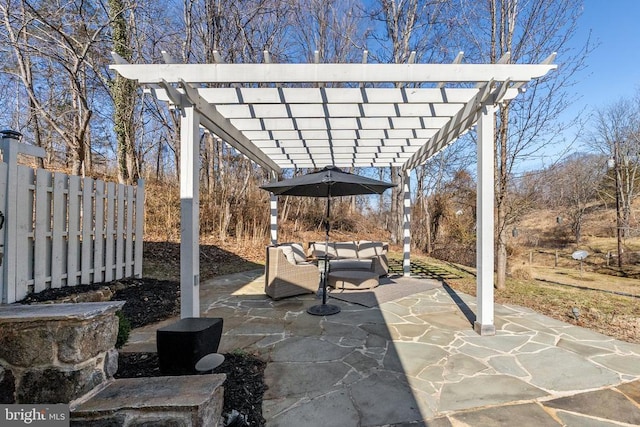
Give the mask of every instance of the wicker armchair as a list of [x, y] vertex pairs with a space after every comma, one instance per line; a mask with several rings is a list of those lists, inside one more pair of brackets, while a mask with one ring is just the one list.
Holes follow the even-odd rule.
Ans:
[[319, 287], [320, 275], [318, 267], [311, 263], [295, 263], [288, 260], [282, 247], [267, 246], [265, 270], [265, 293], [272, 298], [276, 300], [287, 297], [308, 293], [315, 293]]

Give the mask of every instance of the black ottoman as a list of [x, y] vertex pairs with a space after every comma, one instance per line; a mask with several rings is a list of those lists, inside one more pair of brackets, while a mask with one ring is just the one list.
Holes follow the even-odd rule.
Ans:
[[209, 354], [217, 352], [222, 333], [223, 323], [223, 318], [184, 318], [170, 325], [158, 329], [156, 333], [157, 350], [160, 370], [163, 375], [189, 375], [198, 373], [194, 366], [203, 357]]

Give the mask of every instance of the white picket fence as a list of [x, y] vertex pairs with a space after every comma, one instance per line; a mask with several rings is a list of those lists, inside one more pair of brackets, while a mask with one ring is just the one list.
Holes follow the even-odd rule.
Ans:
[[10, 303], [21, 300], [30, 293], [52, 288], [106, 282], [122, 278], [142, 275], [144, 196], [144, 184], [141, 179], [136, 186], [130, 186], [31, 168], [17, 164], [17, 152], [35, 155], [45, 154], [35, 148], [7, 138], [2, 138], [0, 146], [4, 163], [0, 163], [0, 209], [4, 211], [5, 223], [0, 232], [0, 241], [4, 241], [0, 287], [2, 291], [2, 303]]

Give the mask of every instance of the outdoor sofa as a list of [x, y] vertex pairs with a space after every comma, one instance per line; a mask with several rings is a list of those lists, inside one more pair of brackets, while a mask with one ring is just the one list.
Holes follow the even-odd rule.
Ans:
[[[360, 240], [362, 241], [329, 242], [328, 246], [327, 255], [329, 259], [329, 271], [348, 270], [369, 270], [378, 274], [378, 276], [384, 276], [388, 274], [388, 261], [387, 257], [388, 247], [388, 243], [377, 241]], [[307, 254], [312, 257], [320, 259], [324, 258], [326, 242], [311, 242]]]
[[318, 290], [320, 281], [320, 273], [318, 267], [311, 262], [308, 262], [302, 244], [283, 244], [276, 246], [267, 246], [266, 254], [265, 273], [265, 293], [270, 297], [276, 300], [287, 297], [309, 293], [314, 293]]

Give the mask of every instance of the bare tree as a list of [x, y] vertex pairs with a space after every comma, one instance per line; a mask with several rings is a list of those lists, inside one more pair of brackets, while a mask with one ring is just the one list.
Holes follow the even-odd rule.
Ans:
[[[0, 13], [5, 27], [7, 43], [13, 48], [16, 71], [29, 98], [30, 109], [47, 123], [50, 130], [58, 134], [64, 142], [72, 173], [77, 174], [91, 170], [91, 150], [90, 125], [94, 112], [93, 102], [104, 89], [95, 69], [104, 61], [104, 36], [109, 22], [102, 7], [89, 2], [69, 2], [59, 6], [46, 2], [7, 1], [0, 6]], [[33, 74], [37, 66], [39, 75]]]
[[636, 196], [640, 178], [640, 90], [633, 99], [621, 99], [610, 105], [596, 111], [593, 131], [587, 144], [597, 152], [604, 154], [609, 159], [608, 164], [611, 174], [607, 176], [612, 184], [605, 189], [604, 193], [606, 197], [615, 201], [616, 206], [618, 250], [618, 266], [623, 267], [623, 254], [622, 239], [629, 236], [631, 214], [633, 201]]
[[570, 128], [571, 123], [562, 123], [556, 118], [576, 99], [571, 90], [576, 72], [584, 68], [584, 60], [590, 48], [588, 39], [582, 49], [572, 49], [568, 43], [574, 35], [577, 22], [582, 10], [582, 0], [571, 0], [560, 2], [537, 0], [526, 2], [515, 0], [489, 0], [483, 3], [463, 1], [459, 3], [458, 16], [460, 20], [454, 28], [454, 36], [458, 36], [465, 47], [465, 56], [479, 61], [516, 63], [522, 60], [529, 63], [543, 62], [553, 51], [558, 53], [559, 69], [529, 84], [526, 92], [512, 101], [502, 105], [497, 113], [496, 140], [496, 194], [497, 276], [496, 287], [504, 288], [506, 284], [507, 262], [508, 225], [514, 221], [515, 202], [510, 195], [510, 182], [523, 159], [533, 159], [544, 153], [545, 148], [551, 145], [568, 145], [572, 142], [563, 140], [564, 131]]
[[[381, 62], [400, 63], [407, 62], [410, 58], [411, 52], [415, 52], [415, 61], [423, 61], [439, 57], [441, 53], [441, 26], [439, 21], [442, 13], [442, 6], [446, 1], [434, 0], [430, 1], [422, 0], [380, 0], [369, 13], [370, 20], [383, 22], [385, 33], [373, 32], [371, 36], [381, 47], [380, 51], [372, 56]], [[399, 242], [403, 234], [403, 205], [405, 178], [398, 167], [392, 167], [390, 172], [391, 182], [395, 185], [392, 189], [391, 211], [389, 224], [390, 238], [393, 243]]]
[[575, 154], [554, 168], [553, 179], [560, 203], [567, 211], [576, 243], [580, 244], [582, 236], [582, 230], [585, 214], [598, 207], [598, 195], [605, 173], [606, 168], [602, 156], [590, 154]]

